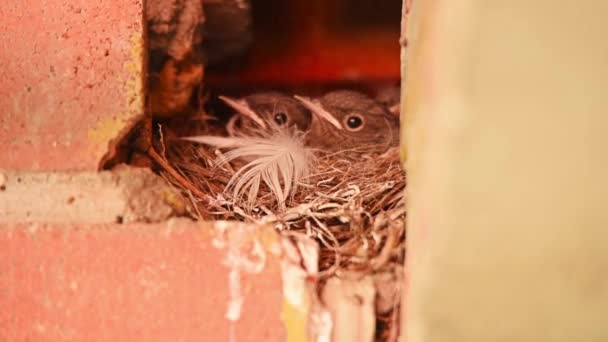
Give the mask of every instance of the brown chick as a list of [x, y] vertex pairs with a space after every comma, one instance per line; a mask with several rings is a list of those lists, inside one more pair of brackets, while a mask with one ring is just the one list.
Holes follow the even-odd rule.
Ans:
[[238, 99], [222, 96], [219, 98], [237, 112], [228, 125], [228, 130], [231, 135], [237, 134], [250, 135], [267, 135], [280, 129], [293, 129], [303, 132], [307, 131], [310, 127], [312, 116], [311, 112], [298, 101], [292, 97], [280, 92], [266, 92], [262, 93], [255, 93]]
[[372, 151], [385, 150], [390, 147], [397, 146], [399, 142], [399, 119], [385, 107], [370, 97], [362, 93], [348, 90], [337, 90], [316, 99], [312, 99], [296, 96], [298, 100], [314, 114], [312, 119], [310, 131], [307, 138], [308, 145], [328, 152], [347, 151]]

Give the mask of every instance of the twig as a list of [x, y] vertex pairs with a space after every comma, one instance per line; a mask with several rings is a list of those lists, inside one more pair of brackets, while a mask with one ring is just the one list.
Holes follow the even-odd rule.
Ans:
[[386, 264], [389, 260], [391, 256], [393, 248], [395, 248], [398, 241], [397, 236], [398, 230], [397, 232], [393, 225], [389, 225], [387, 231], [387, 237], [384, 245], [379, 254], [369, 262], [369, 264], [373, 270], [378, 270]]
[[147, 151], [148, 155], [156, 162], [178, 182], [182, 186], [186, 189], [190, 191], [206, 203], [208, 203], [206, 195], [198, 189], [178, 172], [164, 159], [151, 147]]
[[162, 152], [161, 150], [160, 154], [166, 161], [166, 147], [164, 142], [164, 138], [162, 126], [159, 122], [158, 126], [160, 145], [162, 148]]
[[197, 215], [198, 220], [202, 220], [203, 218], [203, 217], [199, 209], [195, 199], [191, 191], [187, 191], [189, 197], [196, 213]]

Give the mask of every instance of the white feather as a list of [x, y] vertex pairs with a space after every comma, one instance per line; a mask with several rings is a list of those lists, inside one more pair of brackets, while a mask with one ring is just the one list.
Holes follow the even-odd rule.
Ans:
[[300, 182], [310, 174], [310, 170], [313, 159], [311, 151], [304, 146], [300, 135], [283, 132], [279, 132], [270, 138], [246, 137], [229, 137], [207, 136], [188, 137], [182, 139], [225, 149], [229, 149], [217, 163], [221, 165], [236, 159], [241, 159], [247, 163], [232, 176], [226, 187], [226, 192], [232, 192], [233, 202], [239, 202], [246, 194], [246, 202], [249, 208], [253, 207], [257, 199], [262, 182], [269, 188], [281, 209], [285, 209], [285, 203], [289, 197], [294, 195]]

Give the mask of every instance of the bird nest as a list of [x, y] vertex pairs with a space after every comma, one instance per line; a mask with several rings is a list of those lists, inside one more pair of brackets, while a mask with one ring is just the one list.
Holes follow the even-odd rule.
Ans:
[[[272, 187], [272, 177], [253, 180], [244, 176], [251, 163], [230, 155], [232, 149], [225, 142], [202, 144], [178, 138], [176, 133], [159, 124], [155, 130], [152, 146], [153, 159], [161, 166], [160, 173], [167, 181], [182, 192], [192, 203], [192, 214], [202, 220], [233, 220], [274, 225], [278, 231], [289, 234], [295, 232], [302, 233], [318, 241], [320, 247], [318, 280], [321, 285], [330, 277], [347, 271], [367, 275], [401, 274], [405, 251], [405, 176], [400, 159], [399, 149], [395, 147], [379, 152], [367, 148], [329, 153], [303, 149], [292, 153], [310, 153], [311, 162], [292, 188], [286, 189], [282, 181], [278, 190]], [[377, 310], [378, 340], [393, 340], [396, 335], [399, 300], [397, 293], [401, 279], [397, 276], [383, 295], [391, 302], [382, 310]], [[203, 132], [196, 132], [210, 136], [226, 136], [225, 129], [205, 123]], [[236, 183], [244, 177], [246, 182]], [[277, 197], [277, 192], [285, 194]]]

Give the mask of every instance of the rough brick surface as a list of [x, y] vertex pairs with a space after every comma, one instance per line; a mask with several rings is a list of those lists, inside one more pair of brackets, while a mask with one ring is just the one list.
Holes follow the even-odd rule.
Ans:
[[2, 49], [0, 57], [0, 144], [3, 148], [0, 158], [0, 167], [16, 169], [51, 170], [95, 170], [108, 148], [108, 141], [117, 136], [134, 116], [141, 114], [143, 106], [142, 85], [143, 69], [142, 0], [126, 1], [112, 1], [36, 0], [32, 1], [12, 1], [0, 6], [0, 38]]
[[[282, 298], [279, 259], [266, 249], [266, 262], [262, 272], [254, 274], [243, 271], [235, 275], [226, 264], [230, 243], [222, 249], [210, 224], [199, 226], [184, 220], [176, 220], [160, 225], [47, 226], [41, 225], [22, 225], [0, 226], [0, 341], [229, 341], [231, 334], [238, 341], [284, 341], [285, 335], [281, 318]], [[236, 294], [242, 294], [242, 311], [238, 320], [233, 324], [225, 317], [229, 304], [239, 304]], [[260, 240], [265, 248], [277, 243], [258, 231], [245, 234], [245, 241]]]

